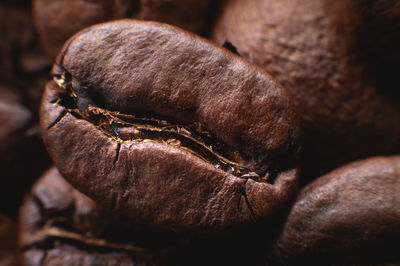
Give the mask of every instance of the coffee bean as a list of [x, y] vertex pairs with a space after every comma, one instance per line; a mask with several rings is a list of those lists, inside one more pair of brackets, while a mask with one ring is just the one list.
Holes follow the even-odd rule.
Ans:
[[376, 157], [355, 162], [337, 169], [317, 179], [305, 187], [300, 193], [290, 211], [276, 245], [275, 254], [279, 259], [298, 263], [302, 262], [309, 265], [313, 263], [381, 263], [399, 260], [398, 244], [400, 237], [400, 156], [391, 157]]
[[87, 28], [70, 39], [59, 56], [53, 69], [54, 82], [48, 83], [41, 107], [41, 124], [47, 149], [63, 176], [77, 188], [105, 206], [129, 216], [136, 223], [182, 232], [221, 232], [266, 220], [285, 206], [297, 188], [298, 124], [286, 92], [271, 76], [232, 53], [188, 32], [163, 24], [130, 20], [121, 20]]
[[48, 164], [48, 158], [39, 134], [40, 130], [34, 122], [33, 115], [29, 110], [22, 105], [21, 98], [14, 88], [11, 88], [0, 83], [0, 171], [1, 175], [0, 182], [0, 210], [11, 216], [15, 215], [23, 196], [29, 189], [34, 180], [38, 177]]
[[69, 185], [62, 177], [57, 169], [53, 167], [46, 172], [35, 184], [22, 205], [20, 210], [19, 227], [19, 245], [23, 252], [23, 265], [152, 265], [157, 264], [157, 258], [146, 248], [135, 244], [134, 234], [138, 231], [132, 224], [102, 208], [93, 201]]
[[0, 213], [0, 265], [9, 266], [19, 265], [18, 262], [18, 252], [16, 240], [16, 229], [15, 222], [8, 217], [2, 213]]
[[91, 25], [120, 18], [134, 18], [144, 20], [158, 21], [181, 27], [187, 30], [195, 32], [199, 34], [205, 34], [212, 19], [213, 11], [217, 5], [215, 1], [175, 0], [163, 1], [145, 0], [137, 1], [129, 0], [125, 1], [117, 0], [97, 0], [93, 1], [67, 0], [34, 0], [33, 13], [35, 17], [35, 24], [40, 36], [42, 45], [50, 57], [54, 59], [60, 50], [65, 41], [75, 33], [80, 30]]
[[[300, 116], [302, 124], [302, 135], [304, 139], [302, 162], [304, 178], [309, 180], [345, 163], [375, 155], [394, 153], [400, 151], [400, 112], [399, 101], [392, 94], [400, 95], [397, 88], [397, 67], [390, 68], [387, 63], [379, 62], [384, 54], [370, 51], [369, 44], [382, 41], [382, 47], [394, 47], [384, 52], [393, 56], [400, 51], [396, 42], [398, 35], [398, 24], [400, 17], [395, 15], [397, 8], [388, 8], [376, 14], [375, 19], [366, 23], [363, 12], [369, 13], [368, 5], [384, 6], [383, 2], [398, 6], [398, 1], [339, 1], [323, 0], [291, 1], [257, 0], [253, 1], [239, 0], [230, 0], [225, 3], [214, 27], [213, 38], [219, 45], [229, 40], [243, 57], [264, 68], [286, 87]], [[360, 32], [367, 32], [373, 36], [378, 35], [373, 42], [360, 38]], [[354, 5], [366, 5], [365, 8], [348, 8]], [[388, 25], [377, 21], [393, 21]], [[385, 38], [384, 32], [390, 36]], [[370, 25], [374, 26], [372, 31]]]
[[42, 80], [49, 80], [50, 63], [46, 55], [41, 51], [33, 25], [33, 20], [30, 14], [30, 1], [1, 1], [0, 6], [0, 25], [0, 36], [2, 36], [2, 40], [0, 44], [0, 67], [2, 70], [0, 73], [0, 82], [8, 85], [17, 90], [22, 99], [23, 104], [35, 115], [37, 114], [42, 93], [46, 82]]
[[0, 167], [0, 210], [11, 217], [15, 215], [23, 196], [29, 189], [32, 183], [50, 163], [49, 159], [43, 145], [38, 124], [38, 110], [42, 92], [49, 77], [50, 66], [45, 56], [39, 49], [30, 13], [30, 1], [23, 0], [19, 1], [0, 1], [0, 34], [1, 38], [0, 47]]
[[367, 45], [370, 52], [375, 54], [387, 64], [392, 64], [395, 66], [400, 63], [400, 35], [398, 34], [400, 26], [400, 5], [398, 1], [394, 0], [379, 0], [369, 1], [358, 0], [340, 3], [336, 3], [339, 12], [349, 18], [347, 25], [351, 26], [362, 42]]
[[33, 12], [35, 20], [35, 25], [39, 34], [42, 46], [50, 57], [54, 59], [60, 50], [64, 42], [71, 36], [79, 30], [85, 27], [105, 21], [121, 18], [125, 17], [130, 7], [129, 1], [109, 0], [91, 1], [39, 0], [35, 0], [33, 7]]

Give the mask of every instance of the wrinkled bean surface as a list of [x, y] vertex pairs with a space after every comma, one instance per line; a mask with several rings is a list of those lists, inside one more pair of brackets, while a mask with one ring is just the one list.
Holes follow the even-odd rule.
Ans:
[[41, 123], [47, 148], [57, 167], [72, 184], [95, 199], [116, 210], [129, 214], [137, 222], [178, 231], [223, 230], [265, 219], [283, 207], [297, 188], [298, 124], [286, 92], [271, 76], [226, 50], [203, 39], [174, 27], [156, 23], [131, 20], [122, 20], [90, 27], [75, 35], [66, 43], [53, 68], [54, 82], [48, 83], [41, 107]]

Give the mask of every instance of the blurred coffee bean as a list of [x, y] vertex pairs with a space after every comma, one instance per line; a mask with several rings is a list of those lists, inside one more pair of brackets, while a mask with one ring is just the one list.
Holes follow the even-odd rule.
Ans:
[[184, 0], [142, 0], [138, 1], [128, 0], [98, 0], [92, 1], [72, 0], [34, 0], [33, 11], [35, 19], [35, 24], [40, 36], [41, 42], [48, 55], [54, 60], [65, 41], [75, 33], [84, 28], [98, 23], [121, 18], [135, 18], [143, 20], [151, 20], [163, 22], [181, 27], [187, 30], [201, 34], [205, 34], [208, 29], [214, 14], [214, 10], [217, 6], [218, 1], [204, 0], [206, 1]]
[[68, 38], [81, 29], [91, 25], [110, 20], [126, 17], [131, 12], [133, 1], [109, 0], [83, 1], [79, 0], [34, 0], [33, 13], [41, 42], [48, 55], [53, 59], [55, 58], [63, 44]]
[[305, 187], [300, 193], [290, 211], [276, 245], [275, 254], [279, 259], [288, 263], [293, 263], [310, 265], [314, 263], [322, 264], [329, 263], [366, 263], [370, 264], [383, 263], [400, 260], [399, 246], [400, 236], [400, 155], [391, 157], [376, 157], [355, 162], [335, 170], [317, 179]]
[[0, 76], [3, 79], [9, 76], [17, 76], [17, 73], [20, 69], [19, 63], [21, 55], [27, 52], [32, 45], [32, 41], [34, 38], [33, 26], [29, 14], [29, 5], [17, 6], [8, 3], [0, 2], [0, 31], [2, 39], [0, 43], [0, 65], [2, 70]]
[[0, 265], [5, 266], [15, 266], [19, 265], [19, 257], [16, 239], [17, 239], [16, 228], [15, 223], [8, 217], [1, 213], [0, 214]]
[[21, 97], [14, 91], [16, 90], [0, 84], [0, 171], [1, 175], [0, 182], [0, 209], [10, 215], [14, 215], [16, 212], [24, 194], [26, 193], [33, 182], [49, 164], [49, 159], [43, 145], [38, 125], [34, 123], [33, 116], [31, 112], [21, 104]]
[[144, 20], [149, 20], [163, 22], [168, 24], [177, 26], [183, 29], [202, 35], [207, 34], [211, 23], [214, 19], [215, 11], [218, 8], [220, 0], [205, 0], [201, 1], [189, 0], [140, 0], [136, 10], [133, 14], [132, 18]]
[[[359, 33], [359, 23], [353, 20], [361, 16], [343, 11], [342, 6], [355, 1], [313, 0], [285, 0], [281, 1], [267, 0], [248, 1], [244, 0], [227, 0], [224, 5], [213, 32], [214, 40], [221, 44], [228, 40], [235, 46], [240, 54], [252, 62], [261, 66], [275, 77], [285, 86], [292, 97], [302, 120], [302, 134], [304, 138], [303, 176], [308, 179], [315, 177], [333, 168], [353, 160], [378, 154], [386, 154], [399, 151], [400, 135], [400, 101], [389, 92], [392, 85], [398, 91], [397, 71], [390, 70], [375, 62], [377, 56], [372, 56]], [[387, 23], [375, 26], [381, 33], [387, 30], [398, 37], [397, 23], [392, 26]], [[393, 72], [394, 76], [390, 78], [382, 72]], [[383, 46], [385, 47], [396, 43], [389, 40]], [[395, 45], [392, 47], [399, 53], [400, 47]], [[394, 4], [398, 6], [398, 1], [386, 1]], [[383, 2], [381, 1], [363, 1], [367, 2]]]
[[334, 12], [339, 12], [348, 18], [347, 21], [347, 25], [353, 29], [353, 33], [358, 34], [362, 42], [370, 49], [369, 52], [374, 53], [387, 64], [393, 64], [393, 66], [398, 68], [400, 61], [400, 2], [395, 0], [354, 0], [352, 1], [343, 1], [343, 3], [337, 1], [336, 6], [337, 10]]
[[158, 257], [152, 254], [149, 249], [135, 244], [134, 233], [138, 231], [133, 224], [119, 218], [102, 208], [90, 199], [73, 188], [63, 179], [54, 167], [49, 170], [37, 181], [21, 206], [19, 222], [19, 244], [23, 252], [23, 265], [163, 265], [157, 263]]
[[33, 24], [30, 7], [30, 1], [9, 1], [0, 3], [0, 34], [1, 38], [0, 47], [0, 66], [2, 70], [0, 73], [0, 82], [7, 84], [17, 90], [21, 97], [21, 103], [31, 111], [36, 118], [40, 100], [44, 87], [44, 80], [48, 80], [48, 75], [50, 68], [50, 61], [40, 48]]
[[1, 1], [0, 6], [0, 34], [1, 38], [0, 47], [0, 101], [0, 169], [1, 173], [0, 186], [0, 209], [14, 217], [22, 198], [33, 182], [49, 164], [49, 159], [41, 141], [40, 130], [38, 126], [38, 107], [45, 83], [48, 79], [49, 61], [38, 44], [31, 16], [31, 11], [30, 1]]

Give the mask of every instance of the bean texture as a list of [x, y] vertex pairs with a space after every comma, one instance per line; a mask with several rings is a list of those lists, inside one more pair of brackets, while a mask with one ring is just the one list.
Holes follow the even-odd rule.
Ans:
[[224, 231], [266, 219], [284, 207], [296, 191], [298, 174], [297, 157], [299, 149], [297, 120], [286, 91], [271, 76], [232, 53], [188, 32], [164, 24], [131, 20], [121, 20], [90, 27], [75, 35], [66, 43], [53, 68], [54, 82], [48, 83], [41, 107], [41, 124], [47, 149], [62, 174], [76, 187], [103, 204], [131, 216], [135, 222], [182, 232], [199, 232]]

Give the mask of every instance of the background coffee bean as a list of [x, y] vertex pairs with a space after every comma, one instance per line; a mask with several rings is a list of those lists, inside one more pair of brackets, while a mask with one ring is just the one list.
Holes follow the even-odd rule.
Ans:
[[40, 36], [41, 43], [49, 56], [54, 59], [65, 41], [71, 36], [79, 30], [88, 26], [99, 23], [104, 21], [116, 19], [125, 17], [129, 13], [133, 7], [133, 1], [107, 0], [91, 1], [39, 0], [35, 0], [33, 7], [33, 13], [35, 20], [35, 24]]
[[14, 222], [8, 217], [2, 213], [0, 213], [0, 264], [6, 266], [14, 266], [19, 265], [18, 256], [17, 246], [16, 241], [16, 227]]
[[99, 205], [69, 185], [54, 166], [46, 172], [35, 184], [22, 205], [20, 211], [19, 228], [19, 244], [23, 254], [23, 265], [57, 265], [61, 264], [76, 265], [208, 265], [242, 265], [248, 263], [252, 265], [263, 265], [263, 240], [258, 230], [248, 230], [245, 235], [238, 235], [219, 238], [200, 238], [196, 239], [158, 232], [137, 226], [125, 217], [120, 217]]
[[43, 146], [38, 125], [38, 109], [41, 96], [45, 84], [49, 77], [50, 65], [37, 42], [32, 20], [30, 14], [30, 1], [0, 1], [0, 34], [1, 38], [0, 47], [0, 121], [0, 210], [12, 217], [16, 214], [23, 195], [27, 192], [32, 183], [50, 163], [46, 152]]
[[375, 0], [369, 1], [357, 0], [355, 1], [344, 1], [341, 3], [336, 3], [335, 12], [340, 12], [345, 17], [347, 17], [347, 25], [367, 47], [370, 56], [381, 57], [377, 59], [382, 61], [382, 67], [388, 69], [383, 64], [394, 64], [390, 67], [394, 67], [400, 63], [400, 52], [398, 47], [400, 46], [400, 37], [399, 33], [400, 25], [400, 2], [393, 0]]
[[55, 82], [48, 84], [41, 110], [41, 123], [47, 148], [58, 168], [72, 184], [103, 204], [128, 215], [138, 223], [181, 232], [221, 232], [266, 219], [284, 207], [297, 188], [297, 171], [298, 133], [297, 122], [285, 90], [266, 73], [233, 54], [197, 36], [168, 25], [130, 20], [121, 20], [92, 27], [74, 36], [64, 48], [53, 69]]
[[[307, 1], [233, 0], [218, 1], [170, 0], [70, 0], [2, 0], [0, 7], [0, 265], [150, 265], [295, 265], [310, 264], [347, 265], [351, 264], [397, 265], [400, 260], [396, 250], [399, 234], [397, 187], [398, 157], [377, 157], [352, 163], [318, 178], [322, 173], [358, 158], [400, 152], [398, 82], [400, 6], [397, 0]], [[101, 201], [100, 206], [64, 181], [56, 169], [52, 169], [31, 189], [20, 211], [20, 242], [24, 260], [18, 259], [14, 221], [19, 204], [30, 185], [49, 164], [37, 127], [39, 102], [44, 88], [49, 79], [50, 65], [67, 39], [83, 27], [119, 18], [132, 18], [164, 22], [207, 37], [213, 28], [213, 39], [227, 49], [222, 49], [198, 37], [167, 26], [162, 29], [139, 27], [135, 33], [121, 27], [97, 26], [68, 42], [53, 71], [54, 82], [49, 82], [42, 111], [48, 147], [73, 184]], [[305, 148], [301, 158], [304, 169], [298, 170], [299, 128], [292, 106], [296, 107], [301, 119]], [[299, 174], [304, 187], [293, 206]], [[288, 89], [288, 93], [272, 78], [252, 62], [270, 72]], [[128, 247], [143, 248], [140, 253]], [[240, 59], [226, 50], [242, 55]], [[319, 179], [308, 185], [309, 179]]]
[[17, 90], [21, 98], [23, 105], [26, 107], [36, 116], [44, 86], [49, 77], [48, 73], [50, 70], [50, 62], [47, 57], [41, 49], [33, 26], [33, 21], [31, 16], [30, 1], [2, 1], [0, 4], [0, 35], [2, 39], [0, 46], [0, 66], [2, 71], [0, 73], [0, 82]]
[[19, 244], [23, 252], [23, 265], [30, 265], [149, 265], [157, 264], [157, 258], [150, 253], [147, 248], [135, 245], [135, 234], [139, 229], [130, 223], [104, 209], [72, 187], [62, 178], [57, 169], [53, 167], [46, 172], [35, 184], [22, 205], [20, 210], [19, 227]]
[[143, 20], [150, 20], [163, 22], [181, 27], [187, 30], [201, 34], [205, 34], [209, 29], [214, 13], [219, 1], [169, 0], [143, 0], [137, 1], [129, 0], [125, 1], [117, 0], [75, 1], [63, 0], [34, 0], [33, 13], [35, 17], [35, 24], [40, 36], [42, 44], [49, 56], [53, 59], [56, 57], [65, 41], [75, 33], [84, 28], [98, 23], [121, 18], [135, 18]]
[[[288, 89], [302, 121], [302, 134], [304, 138], [303, 153], [303, 180], [318, 176], [349, 161], [378, 154], [386, 154], [399, 151], [400, 125], [400, 114], [399, 99], [392, 95], [398, 93], [397, 68], [381, 62], [383, 55], [375, 54], [367, 47], [370, 43], [359, 37], [361, 31], [380, 36], [372, 39], [383, 40], [382, 47], [397, 47], [399, 16], [391, 16], [391, 11], [394, 15], [397, 9], [387, 9], [386, 18], [377, 13], [378, 19], [365, 23], [360, 19], [365, 9], [361, 7], [349, 10], [349, 6], [358, 5], [380, 5], [383, 1], [334, 1], [330, 0], [284, 1], [262, 0], [251, 1], [239, 0], [231, 0], [225, 2], [214, 28], [213, 39], [221, 45], [227, 39], [235, 46], [240, 54], [252, 62], [263, 67]], [[387, 31], [392, 37], [385, 38], [379, 34]], [[397, 1], [385, 1], [393, 6], [398, 5]], [[393, 22], [388, 26], [386, 20]], [[375, 25], [372, 32], [370, 24]]]
[[354, 162], [331, 172], [317, 179], [305, 187], [300, 193], [290, 211], [276, 245], [275, 253], [280, 259], [295, 263], [303, 262], [307, 264], [316, 263], [381, 263], [399, 260], [398, 245], [400, 237], [400, 156], [391, 157], [376, 157]]
[[28, 191], [35, 178], [46, 168], [49, 163], [49, 159], [42, 143], [39, 128], [34, 122], [33, 114], [21, 104], [21, 98], [14, 88], [7, 87], [0, 83], [0, 174], [0, 210], [12, 216], [16, 214], [18, 207], [22, 200], [23, 195]]

